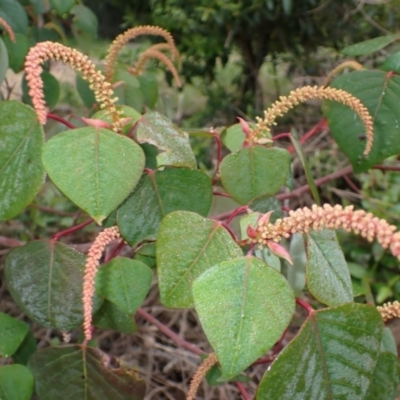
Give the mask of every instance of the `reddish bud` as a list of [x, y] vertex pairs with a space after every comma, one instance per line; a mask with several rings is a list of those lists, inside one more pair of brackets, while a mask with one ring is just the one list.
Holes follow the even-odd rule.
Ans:
[[249, 137], [251, 133], [251, 129], [247, 121], [246, 121], [240, 117], [237, 117], [237, 118], [239, 121], [242, 129], [246, 136], [247, 137]]
[[250, 225], [247, 228], [246, 232], [248, 237], [251, 238], [256, 238], [257, 232], [257, 230]]
[[96, 128], [100, 128], [111, 129], [112, 127], [112, 125], [111, 124], [99, 119], [95, 119], [85, 118], [82, 117], [82, 119], [87, 125], [92, 126]]
[[277, 243], [273, 241], [268, 241], [267, 244], [268, 248], [270, 249], [272, 253], [279, 257], [284, 259], [292, 265], [293, 265], [293, 262], [290, 255], [284, 247]]

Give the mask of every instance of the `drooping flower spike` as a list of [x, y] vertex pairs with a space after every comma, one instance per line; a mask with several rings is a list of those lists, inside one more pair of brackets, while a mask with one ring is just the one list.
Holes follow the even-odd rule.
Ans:
[[46, 60], [60, 60], [82, 74], [83, 79], [89, 82], [90, 88], [94, 91], [95, 97], [101, 108], [106, 110], [113, 122], [113, 129], [118, 132], [121, 128], [119, 114], [114, 104], [117, 99], [113, 97], [113, 91], [109, 82], [106, 82], [105, 78], [101, 72], [97, 70], [93, 62], [86, 56], [76, 50], [54, 42], [47, 41], [38, 43], [30, 49], [25, 62], [25, 66], [26, 78], [29, 89], [29, 94], [32, 99], [33, 106], [37, 114], [41, 124], [45, 124], [47, 119], [47, 112], [43, 90], [43, 83], [41, 79], [41, 74], [43, 70], [42, 65]]
[[105, 60], [105, 74], [107, 81], [111, 82], [113, 78], [114, 73], [114, 69], [118, 54], [121, 48], [132, 39], [142, 35], [152, 35], [159, 36], [163, 37], [166, 41], [168, 45], [171, 52], [171, 56], [172, 60], [179, 60], [179, 53], [177, 49], [173, 38], [171, 34], [167, 31], [159, 27], [155, 26], [139, 26], [130, 29], [123, 33], [118, 36], [112, 43], [109, 48], [108, 53]]
[[323, 82], [323, 87], [327, 87], [331, 81], [333, 77], [342, 71], [347, 68], [354, 70], [361, 70], [365, 68], [362, 65], [356, 61], [352, 60], [347, 60], [349, 61], [345, 61], [338, 65], [332, 70], [329, 73], [325, 79], [324, 84]]
[[287, 96], [282, 96], [269, 108], [264, 113], [264, 119], [257, 117], [257, 126], [252, 132], [249, 142], [257, 143], [258, 138], [263, 135], [263, 131], [270, 131], [271, 127], [277, 123], [275, 121], [277, 117], [285, 115], [290, 109], [299, 104], [311, 99], [318, 99], [335, 101], [343, 104], [349, 107], [359, 115], [365, 127], [367, 139], [364, 155], [368, 155], [372, 148], [373, 142], [373, 120], [366, 107], [355, 97], [343, 90], [328, 87], [307, 86], [294, 90]]

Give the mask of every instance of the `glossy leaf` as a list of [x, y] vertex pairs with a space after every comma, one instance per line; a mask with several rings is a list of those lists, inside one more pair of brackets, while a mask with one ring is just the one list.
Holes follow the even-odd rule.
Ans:
[[27, 334], [26, 334], [24, 339], [18, 348], [12, 356], [14, 362], [18, 364], [22, 364], [25, 365], [28, 363], [29, 359], [37, 350], [37, 343], [35, 338], [32, 332], [30, 331], [29, 330]]
[[31, 373], [25, 366], [16, 364], [12, 365], [8, 365], [0, 366], [0, 398], [3, 400], [30, 400], [32, 397], [34, 386], [34, 381], [33, 377]]
[[[41, 72], [41, 77], [43, 84], [43, 88], [45, 99], [46, 106], [50, 108], [50, 109], [54, 108], [57, 104], [59, 99], [60, 93], [60, 86], [57, 80], [53, 75], [46, 71]], [[24, 75], [22, 83], [23, 97], [23, 101], [31, 106], [32, 106], [31, 98], [29, 94], [29, 90], [26, 79], [25, 73]]]
[[139, 143], [147, 143], [157, 147], [160, 152], [157, 157], [157, 162], [158, 166], [169, 165], [179, 167], [197, 168], [197, 164], [192, 150], [190, 146], [189, 139], [187, 133], [178, 128], [166, 117], [156, 112], [150, 112], [143, 115], [138, 122], [136, 130], [136, 136]]
[[349, 108], [339, 103], [327, 102], [325, 109], [331, 131], [334, 138], [343, 152], [351, 161], [354, 171], [358, 173], [364, 171], [388, 157], [400, 153], [400, 119], [396, 109], [400, 101], [400, 77], [394, 75], [389, 77], [384, 71], [355, 71], [336, 78], [330, 86], [345, 90], [358, 98], [367, 108], [374, 119], [374, 142], [372, 150], [365, 159], [363, 155], [365, 147], [365, 128], [358, 116]]
[[29, 366], [35, 379], [35, 389], [41, 400], [64, 400], [69, 398], [91, 400], [143, 400], [145, 392], [145, 383], [137, 377], [136, 371], [122, 366], [116, 369], [107, 367], [111, 361], [109, 357], [98, 349], [78, 346], [67, 346], [65, 347], [50, 347], [38, 352], [30, 359]]
[[147, 243], [140, 247], [135, 254], [134, 259], [139, 261], [142, 262], [150, 267], [150, 268], [154, 268], [156, 265], [156, 247], [154, 242], [150, 243]]
[[58, 134], [48, 141], [44, 147], [43, 154], [43, 163], [50, 177], [60, 190], [76, 204], [94, 218], [99, 224], [128, 196], [139, 180], [144, 166], [144, 155], [139, 146], [130, 139], [101, 128], [88, 127], [68, 131]]
[[11, 250], [7, 256], [5, 264], [5, 275], [7, 286], [14, 300], [24, 313], [37, 323], [45, 327], [63, 330], [70, 330], [81, 324], [83, 318], [82, 313], [82, 293], [83, 271], [86, 256], [61, 243], [52, 241], [32, 241], [25, 245]]
[[60, 15], [62, 15], [70, 11], [73, 6], [74, 6], [75, 2], [75, 0], [50, 0], [50, 3], [53, 9]]
[[1, 37], [0, 40], [0, 84], [3, 82], [8, 68], [9, 68], [9, 64], [8, 51], [6, 46]]
[[293, 265], [288, 265], [287, 270], [287, 277], [288, 281], [292, 288], [296, 296], [299, 296], [303, 290], [306, 284], [306, 273], [307, 257], [304, 238], [303, 234], [297, 233], [292, 235], [290, 244], [289, 249], [289, 253], [292, 259]]
[[268, 196], [263, 196], [257, 197], [248, 204], [249, 208], [254, 211], [262, 213], [266, 213], [270, 211], [275, 211], [271, 215], [270, 220], [273, 224], [277, 219], [282, 218], [283, 214], [280, 201], [276, 197], [272, 197], [267, 195]]
[[193, 213], [185, 211], [177, 211], [167, 215], [162, 221], [158, 235], [156, 251], [158, 281], [161, 301], [166, 307], [177, 308], [193, 307], [192, 282], [205, 271], [220, 262], [233, 259], [242, 256], [242, 251], [229, 234], [218, 221], [210, 220]]
[[122, 333], [131, 334], [137, 331], [137, 325], [134, 319], [133, 314], [126, 313], [111, 302], [107, 300], [105, 300], [99, 310], [94, 314], [93, 319], [93, 325], [99, 328], [108, 330], [110, 329], [115, 330]]
[[230, 195], [241, 204], [246, 204], [250, 201], [259, 196], [266, 195], [270, 196], [276, 194], [285, 182], [289, 172], [291, 159], [289, 154], [286, 150], [278, 148], [267, 148], [259, 146], [254, 146], [241, 149], [225, 157], [221, 164], [220, 173], [223, 186]]
[[337, 240], [335, 231], [331, 230], [325, 230], [321, 231], [316, 231], [309, 234], [307, 242], [307, 250], [308, 260], [306, 268], [307, 286], [311, 294], [319, 301], [330, 306], [336, 306], [344, 303], [353, 301], [353, 294], [350, 274], [341, 248]]
[[0, 313], [0, 357], [9, 357], [14, 354], [23, 341], [29, 329], [27, 324], [12, 317], [4, 313]]
[[118, 226], [123, 237], [132, 246], [144, 240], [156, 240], [160, 223], [164, 216], [172, 211], [183, 210], [196, 212], [201, 215], [206, 216], [211, 208], [212, 198], [212, 189], [211, 180], [204, 172], [185, 168], [175, 168], [145, 174], [131, 195], [120, 207], [117, 214]]
[[0, 5], [0, 17], [4, 19], [11, 27], [15, 33], [19, 32], [25, 35], [28, 33], [28, 18], [26, 13], [24, 9], [20, 3], [16, 0], [1, 0]]
[[39, 190], [44, 180], [45, 172], [40, 157], [44, 140], [44, 135], [41, 126], [33, 109], [16, 101], [5, 101], [0, 103], [0, 113], [2, 116], [0, 124], [0, 220], [10, 219], [21, 212], [33, 199]]
[[385, 47], [394, 41], [399, 39], [399, 35], [386, 35], [388, 36], [383, 36], [371, 39], [352, 45], [345, 47], [341, 52], [348, 56], [359, 56], [373, 53]]
[[16, 41], [14, 44], [8, 36], [4, 36], [3, 40], [7, 48], [8, 52], [9, 67], [16, 73], [22, 70], [24, 64], [25, 58], [29, 49], [29, 42], [27, 36], [20, 33], [15, 33]]
[[142, 303], [149, 292], [153, 276], [151, 269], [146, 265], [141, 262], [122, 257], [117, 257], [101, 267], [97, 273], [96, 278], [96, 289], [98, 294], [115, 304], [119, 308], [126, 313], [131, 314], [135, 313]]
[[393, 400], [398, 398], [398, 387], [400, 380], [400, 370], [398, 357], [390, 353], [380, 353], [377, 364], [374, 371], [372, 381], [364, 400]]
[[397, 357], [398, 354], [396, 341], [390, 328], [386, 327], [383, 330], [383, 332], [380, 350], [382, 351], [380, 352], [388, 352], [393, 354]]
[[288, 325], [294, 313], [295, 306], [294, 295], [285, 278], [279, 273], [258, 259], [251, 257], [245, 257], [220, 263], [202, 274], [193, 284], [193, 292], [196, 310], [205, 333], [217, 355], [224, 377], [230, 378], [241, 372], [257, 359], [268, 351], [278, 340]]
[[[318, 311], [309, 316], [298, 334], [284, 349], [265, 374], [260, 383], [256, 399], [261, 400], [267, 399], [294, 400], [351, 399], [363, 399], [373, 378], [372, 376], [379, 357], [379, 349], [383, 326], [381, 316], [373, 306], [352, 303], [337, 307]], [[282, 385], [282, 377], [287, 377]]]

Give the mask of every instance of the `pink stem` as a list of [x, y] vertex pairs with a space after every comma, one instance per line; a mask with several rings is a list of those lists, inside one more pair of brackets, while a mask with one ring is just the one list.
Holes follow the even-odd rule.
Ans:
[[237, 241], [236, 235], [235, 234], [228, 224], [225, 222], [220, 222], [220, 223], [229, 233], [234, 240]]
[[54, 235], [53, 236], [51, 240], [53, 241], [57, 241], [58, 240], [62, 237], [66, 236], [79, 230], [92, 223], [94, 220], [90, 218], [89, 220], [82, 222], [82, 223], [67, 229], [59, 232]]
[[[303, 144], [310, 138], [318, 133], [318, 132], [328, 128], [327, 118], [323, 118], [312, 128], [298, 140], [302, 144]], [[294, 148], [291, 144], [287, 149], [290, 153], [294, 153]]]
[[357, 193], [360, 193], [360, 190], [356, 185], [350, 178], [348, 175], [344, 175], [343, 177], [346, 182], [353, 191]]
[[251, 400], [251, 398], [242, 382], [235, 382], [235, 384], [239, 391], [243, 399], [244, 400]]
[[227, 223], [229, 225], [231, 222], [236, 216], [246, 212], [248, 209], [248, 207], [246, 206], [241, 206], [231, 212], [231, 214], [226, 221], [226, 225]]
[[122, 239], [107, 258], [104, 261], [105, 264], [117, 256], [122, 249], [125, 245], [125, 241], [126, 240]]
[[282, 134], [278, 134], [272, 137], [272, 140], [275, 141], [279, 140], [283, 138], [287, 138], [289, 141], [291, 137], [290, 133], [280, 133]]
[[50, 113], [48, 113], [47, 116], [47, 118], [52, 119], [64, 124], [66, 126], [72, 129], [76, 129], [76, 126], [75, 126], [63, 118], [57, 115]]
[[306, 310], [308, 314], [309, 315], [310, 315], [314, 314], [315, 310], [312, 308], [310, 304], [309, 304], [305, 301], [301, 299], [296, 297], [296, 303]]
[[221, 196], [231, 198], [231, 196], [229, 194], [221, 192], [214, 190], [213, 193], [213, 195], [217, 196]]
[[384, 171], [400, 171], [400, 166], [381, 165], [380, 165], [376, 165], [371, 168], [376, 169], [378, 169]]
[[137, 312], [140, 316], [149, 322], [153, 324], [163, 333], [168, 337], [173, 340], [176, 344], [200, 356], [205, 353], [198, 347], [186, 341], [161, 322], [151, 315], [144, 310], [139, 308]]

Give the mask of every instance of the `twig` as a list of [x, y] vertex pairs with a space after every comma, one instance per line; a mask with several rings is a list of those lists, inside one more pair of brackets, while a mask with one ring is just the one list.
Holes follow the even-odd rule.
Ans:
[[311, 306], [311, 305], [306, 302], [306, 301], [299, 298], [296, 298], [296, 303], [300, 306], [307, 311], [308, 315], [312, 315], [315, 311]]
[[251, 398], [242, 382], [235, 382], [235, 384], [239, 391], [242, 396], [243, 400], [251, 400]]
[[55, 241], [59, 240], [62, 237], [66, 236], [79, 230], [90, 224], [95, 221], [91, 218], [86, 221], [82, 222], [82, 223], [59, 232], [54, 235], [53, 234], [52, 240]]
[[47, 116], [47, 118], [55, 120], [59, 122], [72, 129], [76, 129], [76, 126], [72, 124], [63, 118], [57, 115], [50, 113], [48, 113]]

